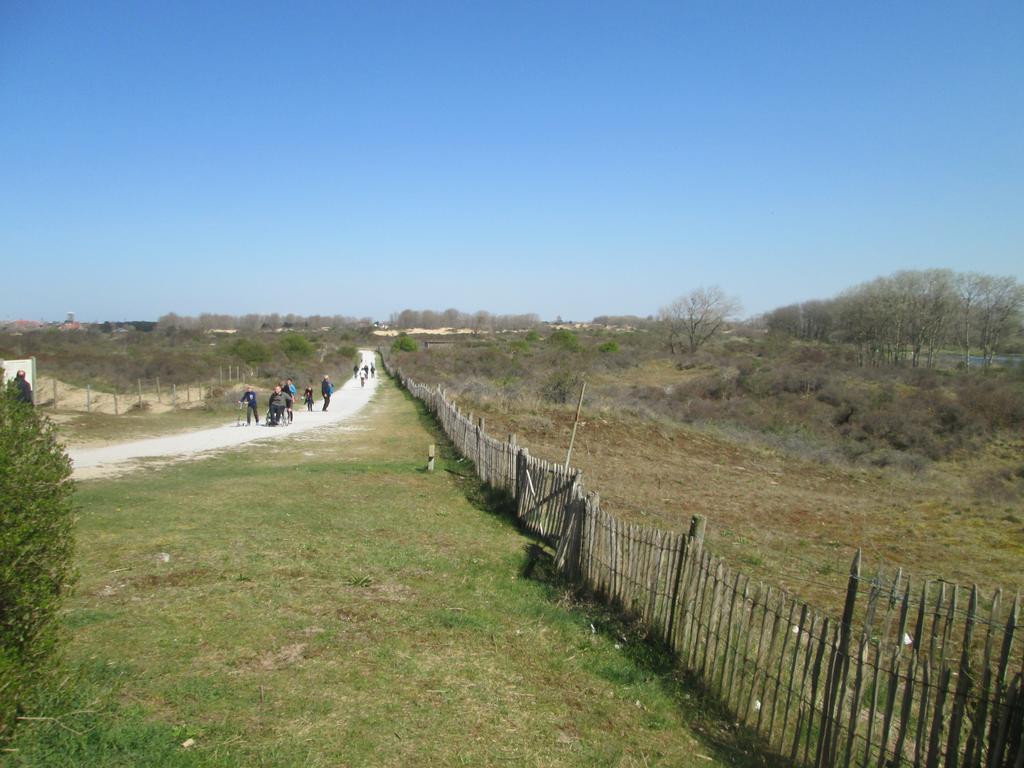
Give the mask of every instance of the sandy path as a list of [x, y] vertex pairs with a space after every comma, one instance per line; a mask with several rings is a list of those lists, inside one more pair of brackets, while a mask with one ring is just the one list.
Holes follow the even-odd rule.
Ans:
[[[86, 447], [69, 449], [68, 453], [73, 463], [73, 477], [78, 480], [118, 474], [137, 468], [139, 458], [189, 458], [209, 452], [238, 446], [252, 441], [278, 439], [343, 422], [359, 411], [369, 401], [376, 389], [378, 380], [370, 377], [362, 388], [358, 380], [348, 377], [340, 387], [335, 380], [336, 387], [327, 412], [322, 411], [322, 400], [315, 401], [313, 412], [307, 412], [305, 404], [298, 399], [294, 409], [294, 421], [291, 425], [271, 428], [261, 425], [267, 409], [268, 392], [258, 392], [261, 426], [237, 426], [235, 422], [216, 428], [91, 448]], [[374, 362], [374, 352], [361, 350], [363, 361], [367, 366]]]

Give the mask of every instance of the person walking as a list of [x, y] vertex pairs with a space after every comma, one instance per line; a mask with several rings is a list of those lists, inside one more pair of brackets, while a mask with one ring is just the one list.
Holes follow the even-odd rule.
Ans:
[[323, 399], [323, 404], [322, 411], [327, 411], [330, 403], [331, 396], [334, 390], [333, 386], [330, 381], [329, 376], [325, 375], [323, 378], [321, 385], [321, 392]]
[[353, 377], [354, 379], [358, 377], [359, 367], [358, 363], [357, 364], [353, 366]]
[[18, 389], [17, 401], [22, 403], [33, 404], [33, 394], [31, 385], [27, 379], [27, 375], [25, 370], [18, 370], [15, 377], [14, 381]]
[[312, 412], [313, 408], [314, 396], [314, 391], [311, 383], [305, 389], [303, 395], [304, 401], [306, 405], [308, 412]]
[[293, 411], [294, 397], [291, 389], [286, 383], [280, 387], [284, 402], [283, 422], [286, 424], [290, 424], [293, 420]]
[[[286, 388], [291, 395], [293, 400], [298, 398], [299, 391], [294, 384], [291, 379], [285, 379]], [[288, 419], [291, 421], [291, 418]]]
[[253, 386], [248, 386], [238, 403], [246, 406], [246, 426], [250, 425], [254, 417], [257, 427], [259, 424], [257, 405], [257, 397]]
[[375, 365], [374, 363], [371, 363], [370, 368], [370, 374], [371, 378], [375, 378], [375, 374], [376, 370]]

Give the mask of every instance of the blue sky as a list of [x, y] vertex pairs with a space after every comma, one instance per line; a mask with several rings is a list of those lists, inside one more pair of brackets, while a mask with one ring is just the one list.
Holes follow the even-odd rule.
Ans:
[[0, 318], [144, 319], [172, 311], [325, 313], [384, 318], [403, 307], [539, 313], [543, 318], [650, 313], [696, 286], [717, 284], [740, 298], [746, 315], [798, 300], [828, 297], [851, 285], [901, 269], [940, 267], [1024, 277], [1024, 3], [546, 2], [124, 3], [0, 3], [0, 255], [8, 277]]

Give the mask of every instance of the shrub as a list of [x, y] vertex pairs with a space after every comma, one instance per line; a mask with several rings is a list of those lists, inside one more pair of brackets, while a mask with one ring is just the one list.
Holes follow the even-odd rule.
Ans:
[[602, 353], [614, 353], [618, 352], [620, 348], [618, 343], [614, 340], [610, 340], [603, 343], [598, 347], [598, 351]]
[[1001, 381], [995, 378], [978, 380], [973, 378], [965, 382], [957, 396], [958, 402], [971, 413], [984, 420], [990, 429], [1009, 428], [1017, 428], [1024, 425], [1024, 391], [1018, 383]]
[[391, 347], [393, 352], [414, 352], [418, 350], [418, 344], [412, 337], [402, 334], [396, 338]]
[[542, 389], [542, 395], [545, 400], [557, 404], [564, 404], [570, 401], [579, 388], [581, 379], [577, 373], [565, 370], [560, 370], [552, 374], [545, 382]]
[[253, 366], [270, 361], [272, 357], [270, 349], [264, 344], [258, 341], [247, 339], [238, 339], [232, 343], [230, 348], [232, 353], [248, 365]]
[[60, 603], [72, 580], [73, 526], [72, 487], [70, 461], [57, 441], [54, 427], [32, 407], [16, 401], [11, 387], [0, 394], [0, 582], [0, 738], [10, 733], [20, 703], [56, 646], [57, 636], [56, 618]]
[[556, 346], [567, 351], [575, 351], [579, 350], [580, 346], [577, 334], [566, 329], [558, 329], [549, 334], [548, 341], [552, 346]]
[[315, 346], [307, 339], [303, 336], [297, 333], [288, 333], [283, 335], [280, 341], [280, 347], [287, 357], [293, 361], [311, 358], [315, 351]]
[[530, 330], [525, 337], [526, 342], [538, 342], [541, 338], [540, 334], [535, 330]]

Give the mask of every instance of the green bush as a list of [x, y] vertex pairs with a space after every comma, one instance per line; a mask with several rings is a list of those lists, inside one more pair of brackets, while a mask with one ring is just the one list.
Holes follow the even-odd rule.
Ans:
[[603, 343], [598, 347], [598, 351], [602, 353], [617, 353], [620, 349], [619, 345], [615, 340], [610, 340]]
[[56, 619], [60, 601], [72, 583], [73, 525], [71, 466], [51, 424], [32, 407], [16, 401], [13, 386], [0, 395], [0, 578], [0, 739], [11, 733], [18, 707], [56, 646], [58, 632]]
[[237, 339], [231, 344], [230, 349], [232, 353], [248, 365], [253, 366], [268, 362], [272, 359], [271, 350], [264, 344], [258, 341], [249, 339]]
[[396, 338], [391, 347], [393, 352], [414, 352], [418, 350], [418, 344], [412, 337], [403, 334]]
[[313, 356], [315, 352], [315, 346], [305, 337], [297, 333], [285, 333], [280, 340], [280, 346], [282, 350], [289, 359], [293, 361], [307, 359]]
[[579, 350], [580, 346], [577, 334], [566, 329], [558, 329], [549, 334], [548, 341], [551, 345], [559, 347], [567, 351], [574, 351]]

